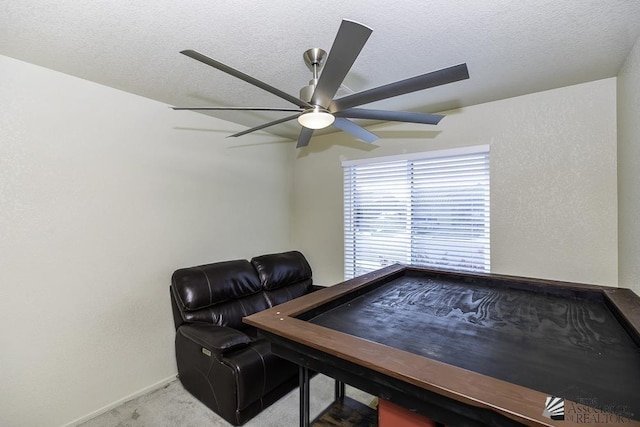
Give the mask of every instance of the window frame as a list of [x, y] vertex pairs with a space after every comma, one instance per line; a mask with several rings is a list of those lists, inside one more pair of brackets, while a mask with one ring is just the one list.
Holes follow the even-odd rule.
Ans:
[[[343, 161], [344, 275], [348, 279], [394, 262], [449, 270], [490, 273], [490, 145], [477, 145], [458, 148]], [[415, 196], [420, 192], [417, 182], [426, 188], [433, 184], [428, 175], [434, 173], [422, 171], [416, 174], [416, 165], [424, 165], [428, 169], [441, 160], [445, 166], [461, 160], [463, 164], [460, 175], [464, 178], [460, 184], [451, 182], [449, 187], [437, 187], [443, 192], [443, 205], [432, 205], [428, 195]], [[429, 221], [428, 215], [436, 216], [440, 210], [448, 226], [439, 228], [428, 225], [416, 226], [417, 220]], [[370, 196], [381, 189], [390, 194], [395, 189], [395, 194], [379, 205], [366, 200], [366, 192]], [[351, 182], [357, 169], [364, 177], [369, 170], [373, 177], [378, 166], [381, 178], [374, 177], [368, 182], [361, 177], [359, 183]], [[372, 247], [379, 243], [386, 245], [379, 254], [362, 249], [359, 260], [357, 246]], [[466, 165], [469, 158], [483, 158], [476, 169]], [[441, 234], [439, 239], [428, 234], [442, 233], [445, 229], [449, 235]], [[372, 220], [372, 212], [385, 212]], [[460, 238], [451, 237], [457, 233], [456, 226], [460, 229]], [[364, 257], [378, 255], [379, 259], [369, 260]], [[359, 185], [362, 195], [353, 194]], [[384, 173], [390, 173], [388, 181], [384, 180]], [[391, 182], [398, 187], [383, 187]], [[368, 243], [366, 236], [375, 234], [377, 238], [369, 237]], [[439, 259], [438, 250], [445, 255]], [[373, 203], [363, 208], [362, 203]], [[406, 163], [406, 176], [402, 170]], [[389, 235], [385, 241], [384, 232]], [[451, 202], [462, 195], [460, 200]], [[445, 171], [453, 171], [446, 166]], [[404, 190], [401, 186], [406, 180]], [[467, 218], [455, 218], [463, 215]], [[390, 226], [381, 228], [381, 224]], [[384, 259], [390, 256], [395, 259]], [[436, 249], [441, 245], [444, 249]]]

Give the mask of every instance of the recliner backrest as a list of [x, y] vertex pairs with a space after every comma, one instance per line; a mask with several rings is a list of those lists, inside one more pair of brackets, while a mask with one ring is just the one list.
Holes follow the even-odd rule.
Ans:
[[303, 254], [298, 251], [290, 251], [282, 253], [264, 255], [252, 258], [251, 262], [258, 274], [266, 298], [271, 306], [277, 305], [305, 294], [310, 291], [312, 283], [312, 273], [311, 268]]
[[269, 307], [265, 298], [261, 293], [262, 287], [254, 267], [246, 260], [233, 260], [176, 270], [172, 276], [172, 293], [184, 322], [201, 322], [210, 323], [221, 326], [226, 326], [241, 330], [247, 326], [241, 321], [243, 317], [265, 309]]
[[209, 323], [221, 326], [225, 326], [251, 333], [253, 329], [242, 322], [242, 318], [308, 293], [312, 286], [311, 268], [303, 255], [296, 250], [282, 253], [265, 255], [254, 257], [251, 261], [243, 260], [226, 261], [175, 270], [172, 276], [171, 294], [175, 325], [177, 329], [182, 323]]

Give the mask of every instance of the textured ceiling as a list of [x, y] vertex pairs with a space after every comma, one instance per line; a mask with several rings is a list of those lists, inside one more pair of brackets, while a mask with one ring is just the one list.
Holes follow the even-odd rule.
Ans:
[[[302, 61], [302, 53], [313, 46], [329, 50], [343, 17], [360, 22], [375, 30], [344, 82], [351, 91], [359, 91], [464, 62], [468, 64], [471, 79], [371, 104], [376, 108], [434, 112], [615, 76], [640, 34], [640, 0], [495, 0], [327, 1], [317, 2], [285, 1], [137, 0], [94, 0], [90, 1], [0, 0], [0, 54], [5, 55], [173, 105], [188, 106], [246, 106], [293, 107], [283, 100], [178, 53], [186, 48], [196, 50], [296, 96], [312, 76]], [[210, 115], [251, 127], [290, 113], [223, 112]], [[299, 127], [296, 121], [266, 129], [276, 134], [296, 139]]]

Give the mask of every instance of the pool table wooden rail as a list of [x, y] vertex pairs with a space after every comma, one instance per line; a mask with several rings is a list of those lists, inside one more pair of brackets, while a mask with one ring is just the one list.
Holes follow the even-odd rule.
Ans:
[[[444, 363], [317, 325], [298, 318], [317, 309], [351, 298], [369, 289], [408, 272], [430, 272], [453, 277], [460, 274], [405, 266], [396, 264], [304, 296], [245, 318], [244, 321], [273, 337], [311, 348], [417, 387], [474, 407], [487, 409], [524, 425], [539, 426], [561, 426], [584, 425], [584, 422], [557, 421], [541, 416], [547, 394]], [[584, 297], [605, 300], [635, 342], [640, 346], [640, 298], [630, 290], [617, 288], [506, 276], [464, 273], [467, 280], [490, 280], [495, 284], [556, 294], [579, 294]], [[625, 419], [625, 425], [640, 426], [640, 421]], [[592, 410], [576, 403], [566, 401], [576, 409]], [[606, 424], [612, 425], [611, 416]]]

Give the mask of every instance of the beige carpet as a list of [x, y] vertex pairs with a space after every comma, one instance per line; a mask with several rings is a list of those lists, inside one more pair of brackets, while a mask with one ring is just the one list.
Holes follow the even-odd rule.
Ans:
[[[185, 391], [177, 379], [162, 388], [127, 402], [107, 412], [80, 425], [85, 427], [229, 427], [230, 425]], [[298, 389], [297, 388], [244, 425], [248, 427], [299, 427], [299, 396]], [[333, 401], [334, 385], [333, 380], [323, 375], [318, 375], [311, 380], [311, 399], [310, 406], [312, 419]], [[373, 400], [371, 396], [359, 390], [347, 386], [347, 395], [365, 404], [369, 404]]]

